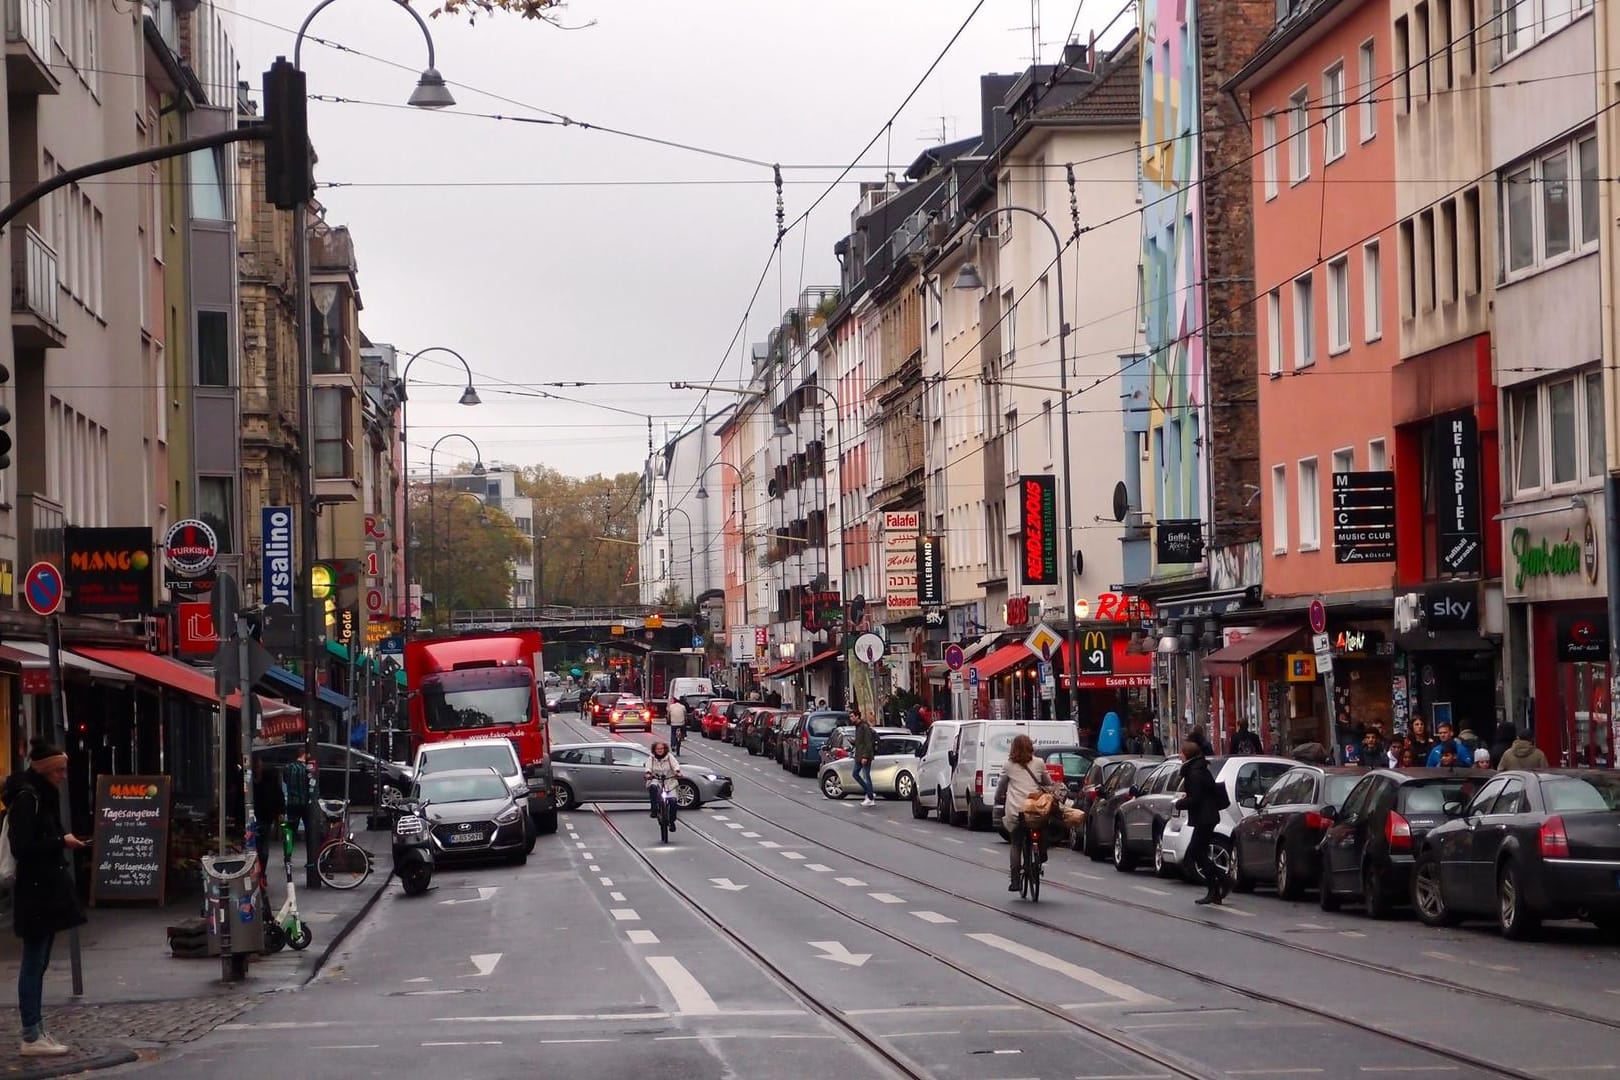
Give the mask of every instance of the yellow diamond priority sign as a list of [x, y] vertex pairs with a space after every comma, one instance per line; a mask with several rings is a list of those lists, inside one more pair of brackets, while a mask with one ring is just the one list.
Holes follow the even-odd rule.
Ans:
[[1062, 641], [1059, 635], [1043, 622], [1038, 624], [1025, 640], [1024, 644], [1035, 655], [1043, 660], [1048, 660], [1053, 652], [1057, 650]]

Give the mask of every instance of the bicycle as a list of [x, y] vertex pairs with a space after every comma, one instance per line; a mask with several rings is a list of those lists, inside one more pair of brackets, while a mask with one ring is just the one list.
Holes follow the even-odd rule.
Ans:
[[1041, 843], [1042, 837], [1042, 827], [1025, 821], [1022, 831], [1022, 841], [1020, 897], [1038, 903], [1042, 874], [1043, 876]]
[[318, 802], [325, 822], [325, 830], [316, 860], [316, 871], [321, 881], [329, 887], [340, 890], [358, 888], [372, 873], [371, 857], [368, 852], [354, 841], [352, 833], [348, 828], [348, 804], [340, 800], [322, 800]]
[[675, 794], [660, 783], [655, 782], [648, 787], [656, 786], [658, 793], [658, 818], [660, 829], [661, 843], [668, 844], [670, 831], [674, 826], [674, 816]]

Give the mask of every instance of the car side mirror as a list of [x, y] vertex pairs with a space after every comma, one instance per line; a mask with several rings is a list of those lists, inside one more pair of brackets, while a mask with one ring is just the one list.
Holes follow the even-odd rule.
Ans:
[[1463, 809], [1463, 803], [1456, 801], [1448, 801], [1443, 806], [1443, 813], [1448, 817], [1458, 817], [1462, 815]]
[[1255, 795], [1249, 795], [1239, 799], [1239, 806], [1245, 809], [1253, 810], [1258, 808], [1260, 801], [1260, 797]]
[[1321, 812], [1321, 816], [1329, 821], [1336, 821], [1339, 812], [1337, 807], [1329, 805], [1322, 808]]
[[913, 752], [915, 757], [922, 759], [925, 755], [926, 749], [924, 744], [918, 743]]

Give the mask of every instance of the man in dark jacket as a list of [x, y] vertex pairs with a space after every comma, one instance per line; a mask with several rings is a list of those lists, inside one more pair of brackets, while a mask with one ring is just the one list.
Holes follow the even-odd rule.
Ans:
[[861, 784], [864, 796], [862, 806], [875, 806], [875, 795], [871, 779], [871, 768], [875, 754], [875, 731], [865, 717], [857, 712], [854, 717], [856, 725], [853, 752], [855, 762], [853, 777]]
[[1237, 728], [1231, 738], [1229, 745], [1229, 753], [1234, 756], [1247, 755], [1260, 755], [1263, 751], [1261, 741], [1258, 735], [1250, 729], [1247, 718], [1239, 718]]
[[1177, 799], [1176, 810], [1185, 811], [1192, 834], [1186, 856], [1206, 885], [1206, 895], [1195, 902], [1201, 905], [1221, 904], [1228, 882], [1214, 865], [1211, 855], [1211, 846], [1222, 805], [1221, 793], [1198, 741], [1190, 738], [1183, 743], [1182, 795]]
[[273, 840], [279, 846], [280, 838], [279, 823], [287, 811], [287, 803], [279, 770], [258, 757], [253, 760], [254, 781], [253, 786], [254, 813], [257, 820], [255, 844], [261, 874], [268, 874], [268, 858]]
[[7, 811], [7, 834], [17, 873], [13, 888], [14, 929], [23, 944], [17, 991], [22, 1025], [21, 1055], [27, 1057], [57, 1057], [71, 1052], [44, 1031], [42, 1020], [44, 978], [56, 933], [84, 924], [69, 874], [68, 852], [85, 848], [88, 844], [65, 830], [61, 819], [59, 785], [66, 783], [68, 760], [66, 753], [42, 739], [32, 740], [28, 768], [6, 779], [3, 795]]

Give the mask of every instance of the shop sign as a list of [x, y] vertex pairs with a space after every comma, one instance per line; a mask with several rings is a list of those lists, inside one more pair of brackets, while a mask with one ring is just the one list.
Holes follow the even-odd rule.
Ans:
[[1335, 472], [1332, 477], [1332, 504], [1335, 564], [1387, 563], [1395, 561], [1395, 484], [1393, 471]]
[[1307, 683], [1314, 682], [1317, 677], [1315, 656], [1310, 653], [1290, 653], [1285, 656], [1286, 663], [1285, 670], [1286, 681], [1292, 683]]
[[[1093, 630], [1084, 632], [1080, 639], [1081, 653], [1079, 668], [1073, 681], [1076, 688], [1084, 690], [1105, 690], [1140, 689], [1152, 686], [1153, 653], [1129, 653], [1129, 638], [1127, 634]], [[1098, 638], [1104, 638], [1107, 657], [1102, 663], [1092, 654], [1098, 644]], [[1106, 664], [1106, 672], [1097, 670]]]
[[10, 559], [0, 559], [0, 597], [10, 597], [14, 594], [15, 582], [15, 565]]
[[1020, 596], [1008, 597], [1005, 607], [1005, 622], [1010, 627], [1020, 627], [1028, 624], [1031, 617], [1031, 606], [1029, 597]]
[[1113, 674], [1112, 656], [1113, 652], [1110, 635], [1100, 630], [1087, 630], [1081, 635], [1079, 673], [1083, 676], [1088, 675], [1105, 676]]
[[1021, 583], [1026, 586], [1058, 585], [1057, 529], [1056, 518], [1056, 477], [1042, 474], [1020, 476], [1018, 488], [1021, 517]]
[[884, 512], [884, 554], [885, 606], [890, 611], [915, 611], [919, 609], [918, 596], [916, 543], [920, 527], [920, 513], [914, 510]]
[[174, 523], [165, 534], [163, 553], [166, 567], [182, 578], [195, 578], [203, 575], [213, 568], [218, 558], [219, 548], [217, 536], [210, 525], [199, 519], [184, 519]]
[[1437, 552], [1441, 571], [1454, 574], [1478, 573], [1481, 567], [1482, 542], [1479, 523], [1480, 509], [1480, 483], [1477, 421], [1470, 410], [1438, 418], [1433, 437], [1435, 457], [1433, 475], [1436, 479], [1438, 517]]
[[1510, 549], [1513, 565], [1511, 571], [1515, 591], [1525, 591], [1536, 579], [1567, 579], [1584, 577], [1590, 585], [1598, 582], [1598, 559], [1595, 529], [1589, 517], [1579, 535], [1567, 528], [1560, 539], [1547, 536], [1534, 537], [1529, 529], [1523, 526], [1515, 527], [1511, 534]]
[[1602, 662], [1607, 659], [1610, 642], [1606, 614], [1590, 615], [1565, 615], [1558, 618], [1556, 624], [1556, 659], [1561, 662]]
[[264, 604], [282, 604], [292, 608], [295, 594], [295, 574], [293, 564], [293, 514], [290, 506], [266, 506], [261, 508], [261, 524], [262, 600]]
[[918, 602], [926, 608], [945, 604], [945, 587], [942, 542], [942, 537], [935, 535], [930, 536], [924, 535], [916, 539], [916, 566]]
[[1161, 564], [1194, 564], [1203, 560], [1204, 550], [1201, 519], [1164, 519], [1157, 523], [1155, 541], [1156, 561]]
[[48, 668], [24, 668], [21, 672], [21, 692], [28, 695], [50, 695], [50, 678]]
[[1087, 604], [1089, 618], [1093, 621], [1124, 623], [1133, 623], [1152, 618], [1153, 610], [1150, 602], [1136, 595], [1116, 592], [1099, 593], [1095, 604]]
[[1334, 654], [1341, 657], [1352, 658], [1370, 657], [1378, 653], [1383, 640], [1383, 635], [1376, 631], [1346, 628], [1332, 633], [1332, 643]]
[[1420, 618], [1425, 629], [1431, 632], [1456, 631], [1477, 631], [1479, 624], [1479, 596], [1477, 583], [1442, 584], [1425, 587], [1418, 593]]
[[153, 608], [152, 533], [150, 527], [121, 527], [99, 528], [66, 526], [63, 531], [64, 561], [64, 581], [68, 595], [67, 608], [70, 614], [136, 616], [143, 615]]
[[836, 629], [842, 626], [844, 614], [841, 601], [841, 593], [833, 591], [818, 591], [806, 589], [802, 596], [802, 623], [805, 629], [813, 632]]

